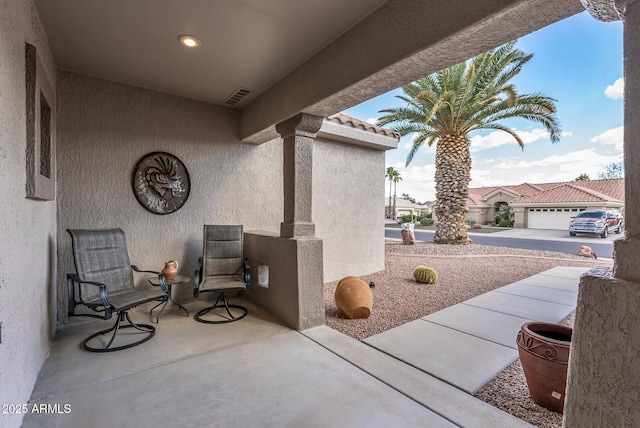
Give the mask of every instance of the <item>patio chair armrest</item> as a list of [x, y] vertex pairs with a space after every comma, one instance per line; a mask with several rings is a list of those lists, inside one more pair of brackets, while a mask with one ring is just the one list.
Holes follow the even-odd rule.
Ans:
[[167, 293], [168, 291], [164, 277], [162, 273], [157, 271], [143, 270], [142, 270], [135, 265], [131, 265], [131, 267], [135, 272], [140, 273], [149, 273], [157, 275], [159, 284], [163, 292]]
[[81, 284], [86, 284], [96, 286], [100, 288], [100, 298], [104, 307], [105, 315], [104, 319], [110, 319], [112, 314], [112, 308], [107, 296], [106, 284], [94, 281], [86, 281], [81, 279], [77, 274], [73, 273], [74, 274], [67, 274], [69, 294], [69, 303], [68, 312], [70, 316], [76, 315], [72, 311], [78, 303], [82, 303], [82, 298], [80, 302], [75, 301], [75, 290], [74, 283]]

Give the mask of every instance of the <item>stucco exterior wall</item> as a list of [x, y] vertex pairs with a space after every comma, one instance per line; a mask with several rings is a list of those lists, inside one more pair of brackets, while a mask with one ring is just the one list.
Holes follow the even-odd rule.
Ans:
[[[237, 138], [238, 111], [61, 70], [58, 75], [58, 162], [60, 169], [58, 176], [58, 322], [66, 322], [66, 273], [73, 271], [70, 240], [65, 229], [121, 227], [126, 233], [131, 261], [144, 269], [161, 270], [166, 260], [178, 260], [181, 274], [192, 276], [202, 249], [202, 228], [204, 224], [243, 224], [246, 230], [278, 231], [283, 218], [283, 168], [282, 141], [278, 139], [261, 145], [241, 144]], [[382, 203], [384, 196], [384, 150], [336, 142], [324, 136], [313, 143], [313, 220], [324, 251], [324, 282], [350, 275], [363, 275], [384, 269], [384, 224]], [[191, 194], [181, 210], [165, 215], [151, 214], [138, 203], [132, 191], [131, 179], [137, 160], [152, 151], [166, 151], [181, 159], [190, 173]], [[192, 299], [190, 287], [175, 287], [174, 296], [182, 302]], [[271, 276], [277, 273], [271, 265]], [[358, 228], [351, 227], [355, 219]]]
[[324, 281], [328, 282], [348, 276], [358, 276], [384, 270], [384, 188], [385, 152], [330, 141], [325, 138], [318, 138], [313, 147], [313, 220], [316, 225], [316, 235], [323, 240], [324, 258]]
[[492, 210], [489, 208], [471, 207], [467, 213], [466, 218], [468, 220], [475, 220], [479, 224], [492, 224], [490, 217]]
[[[51, 88], [55, 88], [55, 67], [38, 17], [30, 1], [18, 0], [2, 0], [0, 4], [0, 183], [0, 220], [0, 236], [3, 244], [0, 251], [0, 404], [22, 404], [27, 403], [40, 368], [49, 351], [49, 342], [55, 327], [55, 292], [52, 281], [56, 268], [56, 202], [26, 199], [26, 165], [25, 42], [35, 46]], [[0, 427], [20, 427], [22, 415], [0, 412]]]
[[[256, 229], [278, 231], [283, 217], [282, 146], [280, 139], [257, 146], [239, 143], [237, 134], [239, 115], [238, 111], [74, 73], [63, 71], [58, 74], [58, 166], [58, 251], [60, 255], [58, 270], [58, 304], [60, 321], [65, 321], [66, 311], [65, 274], [73, 270], [70, 240], [65, 230], [69, 228], [94, 228], [121, 227], [126, 233], [131, 262], [144, 269], [161, 270], [166, 260], [178, 260], [180, 273], [192, 277], [202, 250], [202, 230], [204, 224], [243, 224], [246, 230]], [[191, 188], [189, 199], [180, 210], [166, 215], [153, 214], [138, 203], [132, 190], [132, 173], [138, 160], [146, 154], [155, 151], [164, 151], [175, 155], [184, 163], [190, 174]], [[174, 297], [184, 300], [192, 298], [190, 287], [176, 287]]]

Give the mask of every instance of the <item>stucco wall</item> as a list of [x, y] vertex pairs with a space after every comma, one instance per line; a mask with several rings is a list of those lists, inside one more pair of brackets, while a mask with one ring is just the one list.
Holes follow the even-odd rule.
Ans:
[[325, 138], [320, 138], [314, 143], [313, 158], [313, 220], [316, 225], [316, 235], [323, 240], [324, 264], [324, 281], [328, 282], [352, 275], [357, 276], [384, 270], [384, 188], [385, 156], [384, 151], [374, 150], [330, 141]]
[[[2, 242], [0, 255], [0, 404], [22, 404], [28, 401], [39, 370], [49, 350], [49, 341], [55, 325], [54, 292], [50, 278], [55, 275], [56, 215], [55, 202], [25, 199], [26, 174], [25, 169], [26, 154], [25, 81], [25, 43], [35, 45], [51, 88], [55, 88], [55, 67], [37, 15], [29, 0], [2, 0], [0, 4], [0, 183], [0, 235]], [[19, 427], [23, 415], [0, 413], [0, 427]]]
[[[143, 268], [160, 270], [165, 260], [179, 260], [181, 274], [192, 276], [202, 247], [202, 226], [207, 223], [228, 224], [243, 224], [246, 230], [278, 231], [283, 218], [282, 141], [278, 139], [258, 146], [240, 143], [236, 134], [239, 120], [238, 111], [65, 71], [58, 73], [58, 166], [58, 249], [60, 256], [58, 268], [58, 304], [60, 321], [66, 322], [66, 305], [65, 274], [73, 269], [67, 228], [121, 227], [126, 231], [131, 261]], [[384, 151], [330, 141], [326, 136], [315, 141], [313, 147], [313, 220], [316, 225], [316, 235], [324, 240], [324, 280], [329, 281], [349, 275], [362, 275], [384, 269], [383, 199], [384, 195]], [[189, 171], [192, 185], [190, 197], [182, 209], [167, 215], [150, 214], [136, 200], [131, 188], [131, 174], [138, 160], [151, 151], [166, 151], [180, 158]], [[190, 299], [190, 288], [183, 287], [173, 290], [181, 300]]]
[[[279, 230], [283, 210], [282, 181], [282, 143], [277, 140], [257, 146], [239, 143], [237, 135], [239, 111], [64, 71], [58, 74], [58, 166], [58, 249], [59, 253], [58, 298], [60, 320], [64, 322], [66, 309], [65, 274], [73, 269], [70, 240], [65, 230], [69, 228], [121, 227], [126, 233], [131, 262], [144, 269], [161, 270], [166, 260], [178, 260], [181, 274], [192, 276], [202, 249], [202, 229], [204, 224], [243, 224], [246, 229]], [[137, 162], [143, 155], [155, 151], [169, 152], [182, 160], [190, 174], [191, 192], [188, 200], [180, 210], [167, 215], [158, 215], [149, 212], [138, 203], [132, 191], [131, 176]], [[192, 298], [190, 287], [177, 287], [173, 296], [183, 300]]]

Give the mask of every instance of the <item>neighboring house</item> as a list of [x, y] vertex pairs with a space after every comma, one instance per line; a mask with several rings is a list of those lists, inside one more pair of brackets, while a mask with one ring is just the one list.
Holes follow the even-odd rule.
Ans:
[[[396, 212], [392, 215], [391, 219], [397, 219], [403, 216], [410, 215], [417, 216], [415, 217], [426, 215], [431, 213], [431, 209], [428, 205], [428, 203], [421, 204], [417, 204], [410, 201], [406, 199], [395, 197], [395, 204]], [[389, 207], [389, 200], [388, 195], [385, 199], [385, 213], [393, 209], [393, 197], [391, 203], [391, 207]]]
[[[248, 299], [292, 329], [302, 330], [324, 324], [323, 280], [348, 271], [358, 274], [383, 267], [384, 150], [396, 145], [395, 136], [348, 119], [330, 116], [431, 73], [588, 9], [599, 20], [624, 20], [625, 76], [640, 75], [640, 2], [604, 0], [490, 0], [433, 2], [401, 0], [264, 2], [260, 1], [148, 1], [8, 0], [0, 3], [0, 172], [1, 176], [0, 233], [0, 326], [0, 404], [27, 403], [58, 326], [67, 322], [66, 273], [74, 270], [66, 228], [125, 228], [130, 258], [141, 267], [160, 270], [165, 260], [179, 260], [181, 271], [192, 273], [202, 249], [203, 224], [244, 224], [246, 256], [264, 277], [254, 276]], [[591, 426], [603, 421], [612, 426], [639, 426], [637, 387], [640, 340], [639, 191], [626, 193], [626, 239], [616, 241], [614, 274], [582, 275], [576, 327], [572, 348], [565, 421], [569, 427]], [[190, 172], [190, 196], [180, 210], [166, 215], [151, 214], [137, 202], [131, 184], [137, 160], [156, 150], [177, 156]], [[640, 85], [625, 85], [625, 173], [630, 187], [640, 174]], [[194, 31], [202, 45], [192, 50], [178, 44], [179, 34]], [[20, 427], [22, 414], [0, 414], [0, 427]], [[516, 197], [535, 196], [511, 189]]]
[[512, 186], [505, 186], [474, 188], [469, 188], [468, 209], [467, 220], [473, 220], [482, 224], [497, 224], [495, 214], [503, 204], [510, 205], [514, 227], [537, 229], [567, 229], [571, 217], [584, 210], [591, 209], [618, 208], [620, 212], [624, 210], [624, 179], [607, 179], [605, 180], [595, 180], [532, 184], [528, 183]]

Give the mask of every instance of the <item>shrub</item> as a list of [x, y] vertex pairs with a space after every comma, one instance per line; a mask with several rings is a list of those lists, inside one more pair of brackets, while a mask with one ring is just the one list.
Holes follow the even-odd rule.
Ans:
[[424, 226], [430, 226], [434, 224], [434, 220], [431, 218], [424, 217], [420, 220], [420, 224]]
[[483, 227], [483, 225], [479, 223], [477, 223], [472, 226], [473, 229], [482, 229]]
[[473, 227], [477, 222], [475, 219], [469, 219], [464, 222], [468, 225]]
[[412, 222], [414, 221], [414, 217], [411, 215], [405, 215], [401, 216], [401, 221], [404, 222]]
[[414, 269], [413, 276], [416, 282], [423, 284], [434, 284], [437, 280], [437, 272], [432, 268], [423, 265], [419, 265]]
[[499, 224], [500, 227], [512, 227], [513, 225], [513, 221], [509, 220], [501, 220]]

